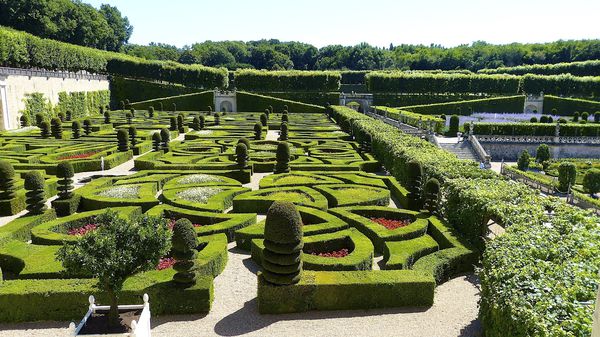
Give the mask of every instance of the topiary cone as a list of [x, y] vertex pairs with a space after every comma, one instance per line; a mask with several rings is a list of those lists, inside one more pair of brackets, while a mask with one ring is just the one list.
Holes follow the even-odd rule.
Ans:
[[180, 219], [175, 222], [173, 229], [172, 244], [172, 249], [173, 257], [177, 260], [173, 268], [178, 272], [173, 277], [173, 281], [183, 286], [190, 286], [196, 283], [195, 264], [195, 260], [197, 253], [197, 235], [191, 222], [187, 219]]
[[74, 169], [72, 165], [69, 161], [62, 161], [57, 166], [57, 177], [61, 179], [58, 181], [59, 199], [65, 200], [71, 198], [73, 195], [72, 191], [73, 187], [72, 185], [73, 181], [71, 178], [74, 176]]
[[289, 146], [287, 142], [279, 142], [276, 153], [276, 162], [275, 166], [274, 173], [278, 174], [281, 173], [286, 173], [290, 172], [289, 161], [290, 163], [290, 151]]
[[30, 213], [35, 215], [44, 213], [47, 208], [45, 204], [45, 183], [44, 179], [41, 174], [37, 171], [30, 171], [25, 174], [24, 179], [24, 186], [27, 191], [26, 196], [27, 209]]
[[15, 178], [15, 172], [13, 166], [9, 162], [4, 160], [0, 160], [0, 200], [8, 200], [12, 199], [16, 197]]

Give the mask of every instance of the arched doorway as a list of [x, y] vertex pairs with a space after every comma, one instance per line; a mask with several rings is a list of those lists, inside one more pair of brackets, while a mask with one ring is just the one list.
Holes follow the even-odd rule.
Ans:
[[220, 106], [219, 109], [220, 112], [232, 112], [233, 110], [233, 104], [229, 101], [222, 101]]
[[525, 109], [525, 113], [539, 113], [538, 108], [538, 106], [533, 104], [529, 104], [531, 105], [527, 105]]

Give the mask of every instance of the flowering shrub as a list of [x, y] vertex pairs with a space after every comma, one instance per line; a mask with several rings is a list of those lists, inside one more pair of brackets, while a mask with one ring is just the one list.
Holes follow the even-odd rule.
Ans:
[[73, 235], [82, 236], [97, 229], [99, 225], [95, 224], [87, 224], [85, 225], [80, 227], [72, 228], [67, 231], [68, 235]]
[[172, 268], [175, 263], [177, 262], [174, 258], [170, 257], [163, 257], [165, 258], [161, 258], [157, 266], [156, 265], [156, 270], [162, 270]]
[[349, 255], [349, 250], [345, 248], [336, 251], [326, 252], [312, 252], [309, 254], [322, 257], [341, 258], [345, 257]]
[[371, 218], [371, 222], [372, 221], [379, 224], [383, 226], [389, 230], [392, 230], [410, 225], [411, 221], [407, 219], [399, 220], [390, 219], [382, 218]]

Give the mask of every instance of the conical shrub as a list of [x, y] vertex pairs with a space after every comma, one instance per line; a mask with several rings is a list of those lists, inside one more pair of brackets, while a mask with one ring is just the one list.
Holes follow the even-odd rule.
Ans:
[[408, 196], [408, 200], [409, 208], [413, 210], [420, 210], [422, 207], [422, 186], [423, 172], [422, 167], [420, 163], [415, 161], [410, 161], [407, 165], [408, 189], [409, 193]]
[[279, 142], [276, 153], [276, 162], [275, 166], [274, 173], [278, 174], [281, 173], [288, 173], [290, 170], [289, 164], [290, 160], [290, 150], [289, 146], [287, 142]]
[[8, 200], [12, 199], [16, 197], [15, 176], [15, 171], [11, 163], [4, 160], [0, 160], [0, 200]]
[[118, 129], [117, 132], [118, 150], [122, 152], [125, 152], [129, 150], [129, 145], [128, 134], [127, 130], [123, 129]]
[[196, 283], [195, 266], [195, 260], [197, 253], [197, 235], [191, 222], [187, 219], [180, 219], [175, 222], [173, 229], [172, 244], [172, 254], [176, 261], [175, 265], [173, 267], [177, 273], [173, 276], [173, 281], [178, 284], [184, 286], [190, 286]]

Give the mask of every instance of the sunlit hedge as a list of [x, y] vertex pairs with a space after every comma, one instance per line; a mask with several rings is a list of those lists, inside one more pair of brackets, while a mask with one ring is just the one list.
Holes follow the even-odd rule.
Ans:
[[494, 69], [483, 69], [479, 71], [479, 73], [488, 74], [512, 74], [517, 75], [532, 74], [547, 75], [570, 74], [577, 76], [600, 76], [600, 60], [590, 60], [588, 61], [584, 61], [550, 64], [538, 64], [509, 67], [502, 67]]
[[235, 72], [235, 86], [239, 89], [251, 91], [317, 91], [326, 92], [339, 90], [341, 76], [339, 72], [327, 71], [272, 71], [243, 69]]

